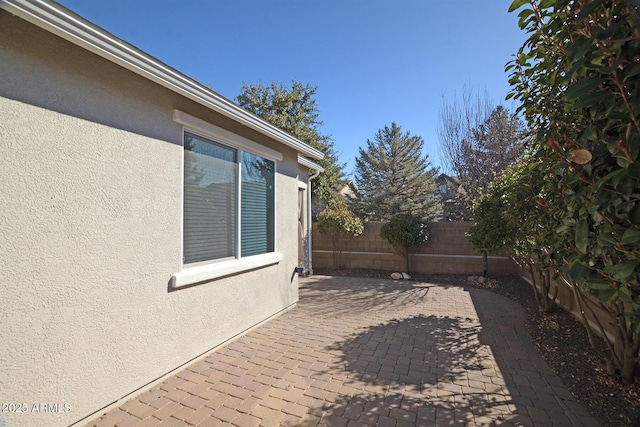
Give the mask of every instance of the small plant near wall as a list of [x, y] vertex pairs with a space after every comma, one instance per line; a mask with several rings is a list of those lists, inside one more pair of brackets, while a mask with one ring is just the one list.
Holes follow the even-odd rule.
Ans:
[[484, 195], [477, 199], [473, 204], [473, 215], [476, 223], [469, 229], [465, 236], [474, 248], [482, 254], [483, 260], [483, 277], [487, 277], [488, 273], [488, 254], [495, 252], [503, 247], [506, 236], [505, 222], [501, 218], [503, 203], [500, 197], [495, 197], [491, 191], [487, 191]]
[[364, 230], [364, 225], [361, 219], [356, 216], [344, 203], [336, 203], [326, 208], [320, 215], [318, 223], [318, 231], [324, 234], [330, 235], [332, 240], [333, 262], [334, 268], [343, 268], [341, 263], [343, 259], [342, 254], [344, 238], [348, 236], [360, 236]]
[[427, 225], [421, 221], [420, 217], [407, 213], [394, 215], [381, 229], [381, 237], [392, 245], [397, 252], [403, 257], [405, 265], [405, 269], [407, 273], [411, 273], [409, 257], [411, 248], [425, 243], [428, 239], [428, 232]]

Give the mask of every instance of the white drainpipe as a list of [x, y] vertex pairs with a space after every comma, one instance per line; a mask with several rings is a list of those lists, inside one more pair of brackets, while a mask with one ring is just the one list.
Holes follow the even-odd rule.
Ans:
[[308, 245], [307, 251], [308, 257], [307, 264], [308, 262], [307, 271], [310, 276], [313, 274], [312, 263], [312, 199], [311, 195], [312, 191], [312, 180], [319, 176], [320, 172], [318, 169], [313, 175], [309, 176], [307, 186], [307, 222], [308, 228], [307, 233], [307, 247]]

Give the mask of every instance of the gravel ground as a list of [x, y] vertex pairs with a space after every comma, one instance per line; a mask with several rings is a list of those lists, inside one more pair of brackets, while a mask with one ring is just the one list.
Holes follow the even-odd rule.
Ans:
[[[598, 348], [593, 349], [590, 345], [583, 325], [570, 314], [560, 309], [546, 314], [539, 311], [535, 302], [531, 285], [517, 277], [496, 277], [482, 284], [467, 281], [467, 277], [458, 275], [416, 275], [412, 280], [437, 284], [483, 288], [511, 299], [519, 303], [527, 314], [527, 328], [532, 340], [550, 366], [561, 379], [570, 392], [605, 426], [640, 426], [640, 379], [633, 385], [623, 385], [607, 374], [604, 368], [604, 356], [608, 353], [603, 343], [598, 341]], [[390, 271], [349, 269], [341, 270], [315, 269], [315, 274], [388, 278]]]

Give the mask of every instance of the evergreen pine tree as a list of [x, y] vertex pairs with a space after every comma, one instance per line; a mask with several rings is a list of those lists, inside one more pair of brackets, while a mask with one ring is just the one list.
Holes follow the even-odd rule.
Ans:
[[356, 161], [355, 180], [358, 189], [357, 210], [362, 216], [374, 220], [388, 220], [396, 214], [405, 213], [417, 216], [424, 221], [436, 221], [442, 217], [442, 205], [435, 179], [437, 171], [431, 164], [427, 155], [422, 156], [424, 141], [420, 136], [413, 136], [408, 132], [402, 133], [401, 128], [395, 122], [390, 127], [386, 126], [377, 132], [373, 140], [367, 140], [366, 150], [361, 147]]

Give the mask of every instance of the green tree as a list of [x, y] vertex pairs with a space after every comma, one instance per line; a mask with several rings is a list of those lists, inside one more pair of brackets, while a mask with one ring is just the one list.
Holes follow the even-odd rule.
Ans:
[[403, 258], [406, 272], [411, 274], [410, 261], [410, 250], [414, 247], [425, 243], [428, 239], [428, 234], [427, 225], [423, 223], [420, 217], [407, 213], [395, 214], [381, 229], [381, 237], [390, 243], [394, 248]]
[[522, 102], [522, 110], [530, 127], [537, 130], [535, 145], [542, 158], [552, 166], [560, 198], [547, 200], [547, 204], [563, 203], [566, 207], [558, 212], [555, 248], [572, 248], [562, 255], [565, 260], [564, 273], [585, 292], [591, 294], [614, 319], [615, 344], [606, 342], [610, 349], [609, 373], [617, 372], [627, 384], [634, 380], [640, 346], [640, 166], [638, 160], [640, 145], [640, 5], [636, 0], [515, 0], [509, 10], [519, 10], [519, 25], [529, 33], [529, 38], [507, 68], [511, 73], [512, 96]]
[[475, 222], [473, 226], [466, 232], [466, 237], [473, 247], [481, 253], [483, 258], [483, 274], [486, 278], [488, 274], [488, 253], [494, 253], [503, 247], [505, 243], [507, 232], [506, 225], [502, 218], [503, 200], [499, 197], [495, 191], [488, 191], [482, 196], [475, 200], [472, 210]]
[[388, 220], [393, 216], [400, 213], [412, 214], [427, 222], [438, 220], [442, 214], [442, 206], [435, 179], [437, 170], [431, 166], [427, 155], [422, 156], [424, 141], [420, 136], [413, 136], [408, 132], [403, 133], [397, 123], [392, 123], [391, 127], [386, 126], [377, 132], [373, 140], [367, 140], [367, 149], [359, 148], [359, 155], [356, 159], [355, 180], [358, 189], [357, 210], [364, 217], [375, 220]]
[[[564, 207], [563, 201], [559, 196], [552, 171], [548, 170], [550, 166], [533, 153], [516, 164], [504, 170], [497, 179], [501, 184], [504, 202], [502, 217], [508, 230], [506, 242], [511, 248], [513, 257], [530, 272], [535, 299], [541, 311], [548, 312], [554, 308], [558, 289], [556, 285], [552, 296], [553, 279], [559, 280], [559, 269], [561, 265], [560, 248], [555, 235], [558, 214]], [[563, 247], [562, 253], [566, 254], [571, 248]], [[556, 200], [554, 204], [549, 204], [548, 200]]]
[[320, 213], [318, 224], [318, 231], [331, 236], [332, 242], [333, 262], [334, 268], [342, 268], [342, 257], [341, 257], [344, 238], [348, 236], [356, 236], [361, 235], [364, 230], [364, 225], [361, 219], [354, 214], [348, 207], [345, 202], [337, 202], [328, 207]]
[[515, 164], [506, 168], [496, 176], [474, 206], [475, 225], [469, 230], [468, 236], [474, 246], [487, 252], [501, 249], [508, 250], [516, 262], [528, 270], [532, 279], [532, 287], [537, 302], [542, 312], [548, 312], [554, 307], [558, 287], [553, 288], [554, 294], [550, 296], [553, 285], [553, 279], [558, 279], [558, 270], [561, 260], [555, 238], [557, 215], [563, 208], [561, 199], [551, 205], [546, 200], [556, 198], [557, 187], [547, 163], [543, 162], [533, 152], [522, 158]]
[[345, 164], [339, 162], [339, 156], [334, 146], [334, 141], [328, 136], [321, 133], [319, 128], [324, 124], [319, 119], [319, 113], [315, 98], [317, 87], [301, 83], [294, 80], [290, 87], [286, 87], [281, 83], [273, 82], [269, 85], [243, 83], [240, 94], [235, 98], [238, 105], [277, 127], [324, 153], [325, 157], [317, 163], [325, 169], [316, 179], [312, 188], [312, 194], [314, 209], [316, 216], [325, 206], [338, 202], [340, 198], [338, 191], [343, 181]]
[[515, 162], [523, 154], [526, 138], [526, 133], [523, 121], [500, 105], [494, 107], [486, 96], [475, 95], [465, 88], [461, 101], [456, 99], [451, 103], [444, 102], [440, 109], [438, 130], [443, 164], [458, 177], [464, 192], [460, 194], [461, 204], [471, 210], [475, 200], [482, 194], [497, 173]]

